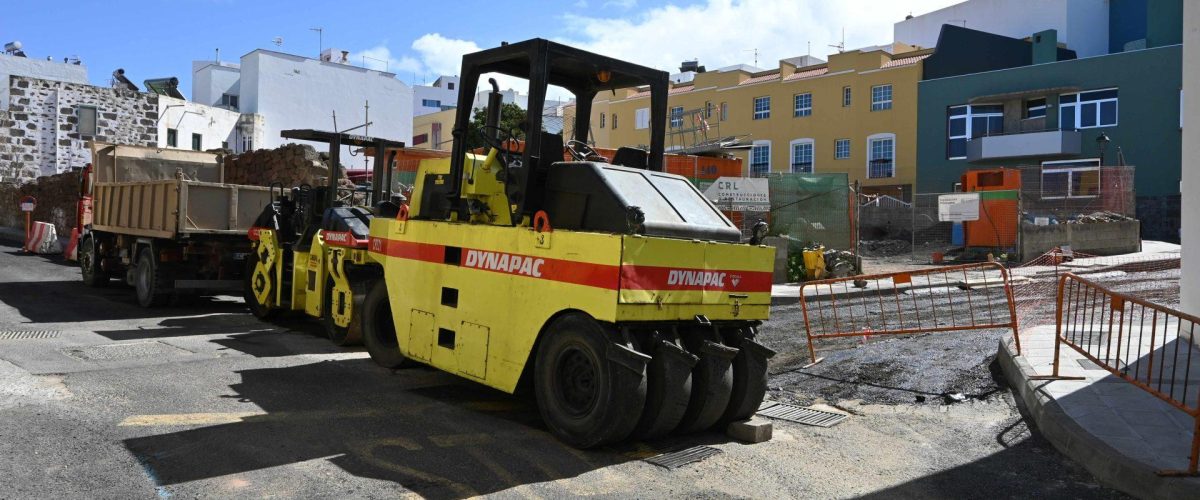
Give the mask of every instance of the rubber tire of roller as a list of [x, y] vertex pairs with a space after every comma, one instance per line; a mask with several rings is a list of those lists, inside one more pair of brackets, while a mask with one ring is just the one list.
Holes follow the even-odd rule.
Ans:
[[750, 332], [750, 326], [723, 332], [727, 346], [738, 348], [738, 354], [734, 357], [731, 368], [733, 375], [733, 385], [729, 403], [719, 423], [727, 423], [749, 419], [756, 413], [764, 398], [767, 390], [767, 360], [776, 355], [774, 351], [754, 341]]
[[415, 363], [400, 352], [396, 334], [394, 318], [392, 314], [385, 280], [380, 279], [371, 284], [363, 303], [362, 312], [362, 337], [367, 350], [372, 360], [381, 367], [392, 369], [401, 368]]
[[[536, 354], [534, 388], [539, 410], [545, 423], [556, 437], [573, 447], [585, 449], [621, 440], [629, 436], [638, 422], [646, 399], [645, 360], [638, 372], [613, 359], [627, 353], [612, 340], [615, 334], [585, 315], [571, 314], [556, 319], [545, 331]], [[576, 366], [577, 377], [563, 376], [569, 365]], [[573, 397], [582, 396], [588, 401], [569, 401]]]
[[653, 357], [647, 368], [647, 398], [640, 419], [631, 437], [638, 440], [652, 440], [665, 436], [674, 430], [682, 419], [689, 405], [692, 387], [692, 373], [698, 358], [684, 350], [679, 344], [678, 333], [670, 333], [653, 336], [642, 337], [645, 345], [641, 351]]
[[674, 433], [681, 434], [703, 431], [715, 425], [723, 415], [728, 405], [732, 391], [733, 383], [732, 359], [736, 354], [736, 350], [725, 346], [715, 331], [707, 327], [702, 327], [683, 332], [683, 343], [689, 352], [700, 358], [693, 371], [691, 396], [687, 411]]

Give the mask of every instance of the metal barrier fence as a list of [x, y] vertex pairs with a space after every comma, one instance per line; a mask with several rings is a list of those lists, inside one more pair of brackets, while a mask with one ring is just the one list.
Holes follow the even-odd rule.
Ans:
[[[1067, 273], [1060, 278], [1058, 289], [1055, 351], [1052, 375], [1034, 378], [1043, 379], [1071, 379], [1060, 375], [1061, 346], [1066, 345], [1107, 371], [1190, 415], [1195, 420], [1188, 468], [1184, 471], [1160, 471], [1160, 475], [1196, 475], [1200, 461], [1200, 383], [1193, 383], [1190, 378], [1193, 363], [1200, 365], [1200, 354], [1196, 345], [1196, 326], [1200, 318], [1125, 294], [1112, 291], [1092, 281]], [[1177, 377], [1181, 371], [1183, 376], [1181, 384]]]
[[999, 329], [1011, 329], [1017, 352], [1021, 350], [1017, 330], [1017, 317], [1007, 269], [998, 263], [977, 263], [907, 272], [860, 276], [806, 282], [800, 286], [800, 299], [812, 362], [818, 363], [814, 341], [829, 338], [883, 335], [906, 335], [923, 333]]

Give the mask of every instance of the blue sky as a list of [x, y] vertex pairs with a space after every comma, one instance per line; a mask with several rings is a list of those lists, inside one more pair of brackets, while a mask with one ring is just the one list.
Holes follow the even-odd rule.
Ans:
[[[264, 48], [314, 57], [318, 54], [318, 34], [309, 28], [323, 27], [323, 45], [351, 51], [351, 63], [391, 71], [407, 83], [431, 81], [440, 73], [456, 74], [461, 53], [534, 37], [550, 38], [671, 72], [681, 60], [697, 58], [710, 68], [739, 63], [752, 63], [757, 48], [760, 67], [775, 67], [778, 59], [807, 53], [824, 58], [845, 28], [846, 45], [850, 48], [891, 42], [891, 25], [910, 12], [918, 14], [957, 2], [950, 0], [913, 0], [901, 3], [887, 0], [806, 1], [802, 0], [581, 0], [505, 2], [465, 1], [370, 1], [166, 0], [50, 1], [8, 1], [0, 13], [0, 42], [21, 40], [29, 57], [81, 58], [94, 84], [107, 84], [113, 69], [124, 68], [128, 77], [140, 85], [145, 78], [178, 76], [184, 95], [190, 95], [191, 60], [211, 59], [219, 47], [222, 60], [235, 61], [250, 50]], [[272, 42], [277, 36], [284, 40], [280, 47]]]

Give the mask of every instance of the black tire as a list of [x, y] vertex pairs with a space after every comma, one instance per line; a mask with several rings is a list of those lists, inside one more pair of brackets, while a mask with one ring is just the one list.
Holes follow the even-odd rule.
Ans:
[[134, 285], [138, 303], [143, 307], [155, 307], [164, 305], [169, 301], [170, 295], [167, 281], [161, 268], [150, 248], [143, 248], [138, 255], [137, 264], [134, 270]]
[[250, 312], [256, 317], [262, 320], [270, 320], [279, 314], [280, 309], [269, 307], [260, 303], [257, 299], [253, 287], [254, 271], [260, 259], [259, 259], [256, 249], [248, 254], [246, 258], [246, 268], [244, 273], [243, 300]]
[[645, 337], [642, 352], [653, 357], [647, 368], [647, 397], [640, 419], [631, 437], [640, 440], [651, 440], [665, 436], [675, 429], [683, 417], [689, 404], [692, 387], [692, 371], [699, 358], [684, 350], [681, 345], [677, 333], [670, 332]]
[[414, 363], [399, 351], [394, 319], [391, 311], [386, 284], [382, 278], [372, 284], [364, 300], [362, 310], [362, 339], [371, 358], [375, 363], [383, 367], [391, 369], [401, 368]]
[[719, 336], [711, 327], [699, 327], [683, 333], [683, 343], [689, 352], [700, 358], [693, 370], [692, 389], [688, 408], [675, 433], [691, 433], [705, 430], [713, 426], [724, 414], [729, 402], [733, 385], [732, 361], [737, 354], [737, 350], [724, 345]]
[[534, 384], [538, 407], [544, 421], [554, 435], [567, 444], [579, 448], [589, 448], [623, 439], [630, 435], [639, 420], [646, 398], [646, 366], [650, 358], [635, 351], [626, 344], [614, 342], [617, 333], [606, 329], [590, 317], [574, 314], [557, 318], [545, 331], [536, 354]]
[[748, 419], [754, 415], [764, 399], [767, 389], [767, 362], [776, 352], [754, 341], [754, 331], [752, 327], [745, 328], [731, 329], [724, 334], [727, 345], [738, 349], [738, 354], [734, 357], [731, 368], [733, 375], [733, 384], [729, 403], [719, 423], [729, 423]]
[[82, 279], [85, 285], [92, 287], [104, 287], [108, 285], [111, 277], [107, 270], [103, 268], [101, 256], [99, 254], [95, 237], [93, 236], [86, 236], [80, 244], [78, 255], [78, 259], [81, 270]]
[[361, 292], [361, 287], [352, 286], [351, 291], [352, 296], [350, 303], [352, 317], [351, 324], [346, 327], [341, 327], [336, 324], [331, 313], [333, 305], [333, 296], [334, 286], [333, 279], [327, 280], [323, 302], [321, 319], [326, 333], [331, 342], [339, 346], [348, 346], [362, 344], [361, 327], [355, 322], [361, 322], [359, 310], [365, 299], [365, 293]]

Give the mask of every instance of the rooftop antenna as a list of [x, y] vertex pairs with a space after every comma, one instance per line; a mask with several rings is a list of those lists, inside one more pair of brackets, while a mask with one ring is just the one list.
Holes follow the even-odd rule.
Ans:
[[272, 39], [272, 43], [277, 46], [277, 47], [282, 45], [283, 43], [283, 38], [279, 36], [277, 36]]
[[362, 57], [363, 61], [363, 67], [366, 68], [367, 66], [366, 61], [369, 59], [373, 61], [380, 62], [385, 62], [385, 72], [390, 72], [390, 61], [385, 60], [367, 56], [363, 55]]
[[967, 28], [967, 20], [965, 19], [953, 19], [948, 21], [950, 23], [960, 23], [963, 28]]
[[742, 51], [747, 52], [753, 52], [754, 56], [754, 65], [757, 69], [758, 61], [758, 55], [759, 53], [757, 48], [753, 48], [755, 49], [746, 49]]
[[314, 31], [318, 33], [319, 40], [319, 44], [318, 59], [320, 58], [321, 52], [323, 52], [323, 27], [315, 27], [310, 29], [310, 31]]
[[827, 45], [832, 48], [837, 48], [839, 53], [844, 52], [845, 50], [845, 32], [843, 26], [841, 34], [841, 43], [834, 45]]

